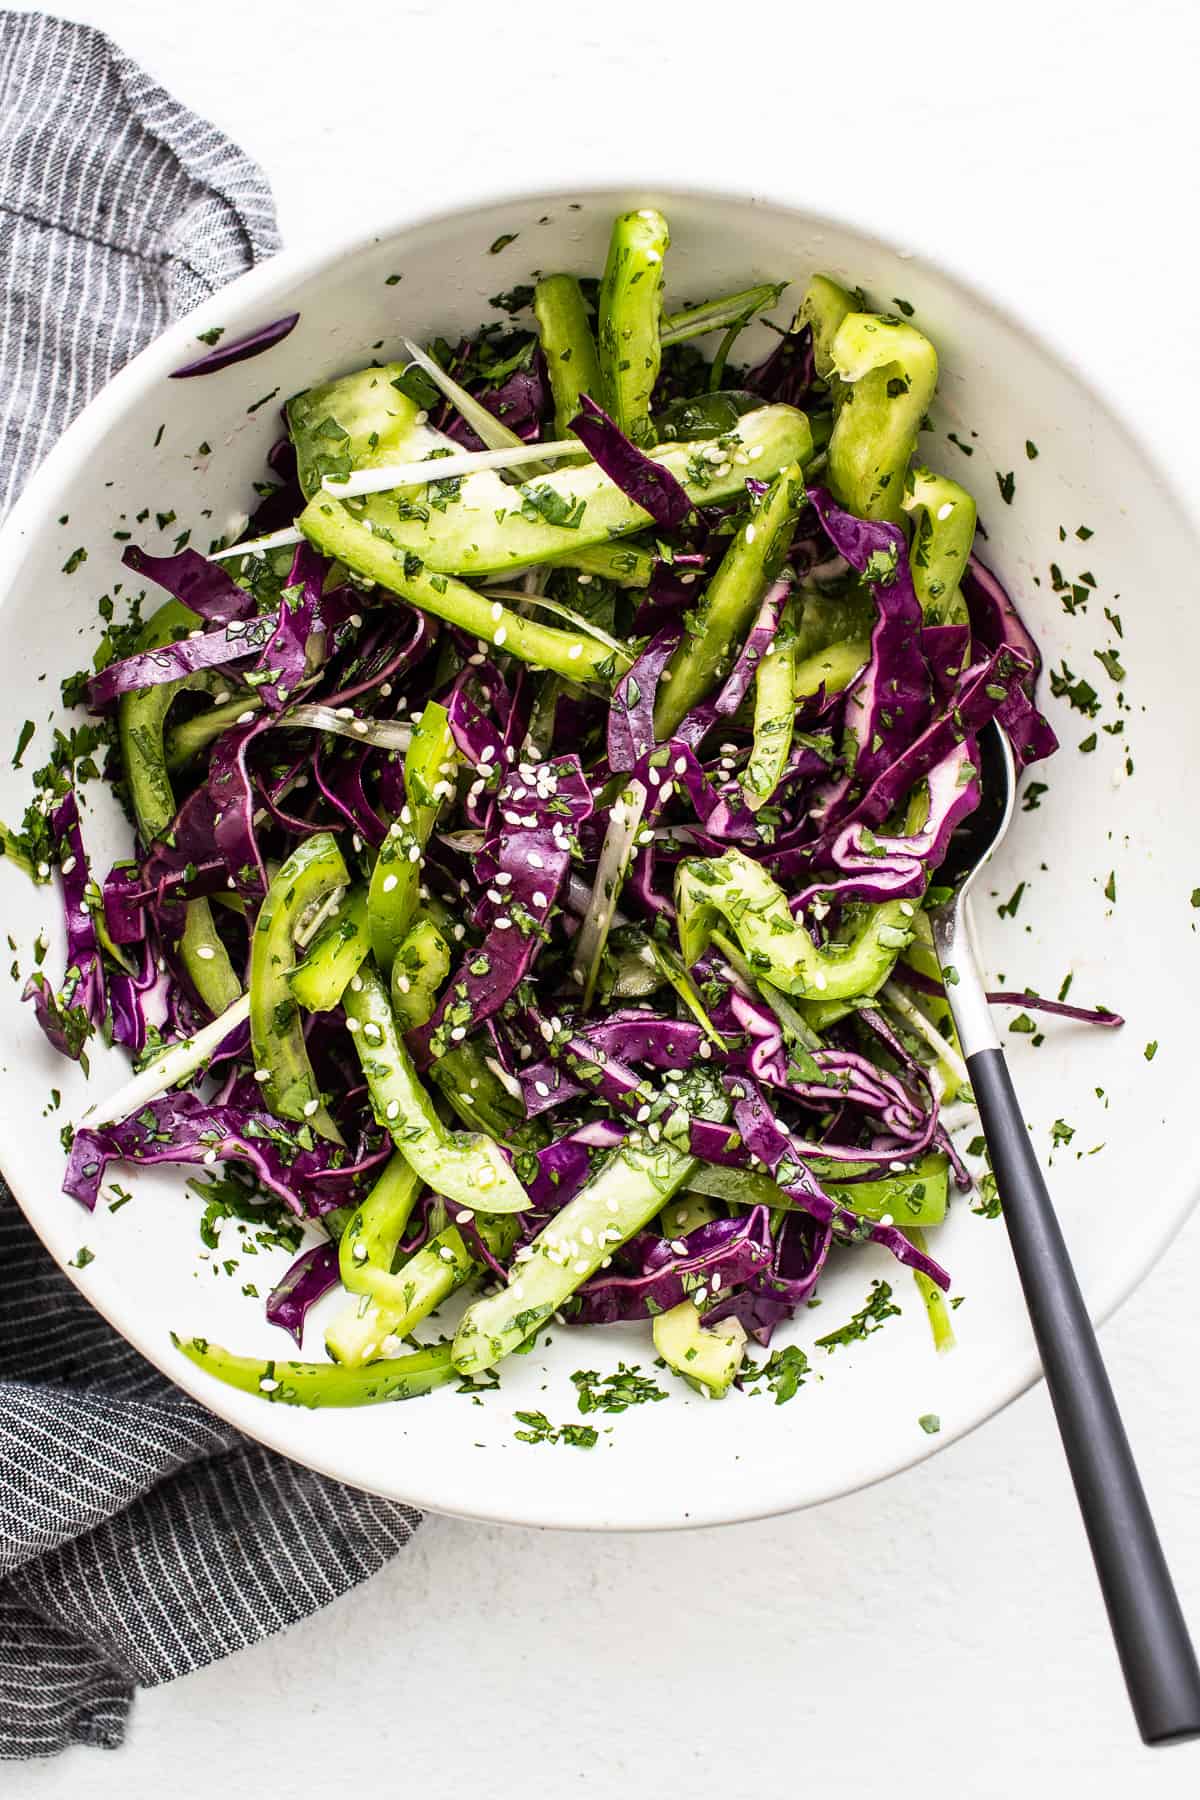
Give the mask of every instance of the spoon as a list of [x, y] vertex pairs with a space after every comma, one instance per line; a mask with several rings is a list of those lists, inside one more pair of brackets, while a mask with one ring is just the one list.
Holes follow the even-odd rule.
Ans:
[[1013, 1251], [1135, 1717], [1146, 1744], [1164, 1744], [1200, 1736], [1200, 1670], [1071, 1260], [1028, 1134], [982, 985], [973, 943], [969, 896], [977, 877], [1005, 836], [1015, 807], [1016, 774], [1011, 747], [994, 723], [979, 735], [982, 804], [954, 835], [937, 878], [954, 892], [930, 916], [949, 1001], [972, 1085]]

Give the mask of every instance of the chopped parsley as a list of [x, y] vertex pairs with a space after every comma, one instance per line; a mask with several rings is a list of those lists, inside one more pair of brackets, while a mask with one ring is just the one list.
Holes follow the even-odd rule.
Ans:
[[863, 1307], [853, 1314], [850, 1320], [840, 1328], [817, 1339], [816, 1344], [831, 1353], [836, 1349], [864, 1339], [879, 1330], [888, 1317], [900, 1315], [902, 1309], [893, 1302], [891, 1286], [885, 1281], [876, 1280]]
[[489, 246], [489, 254], [496, 255], [502, 251], [517, 238], [519, 234], [514, 232], [499, 235]]
[[594, 1447], [598, 1440], [598, 1431], [593, 1427], [574, 1424], [554, 1426], [542, 1411], [516, 1411], [513, 1416], [526, 1428], [513, 1434], [520, 1441], [533, 1444], [548, 1443], [553, 1444], [564, 1443], [573, 1447], [588, 1448]]
[[1039, 453], [1037, 445], [1030, 440], [1026, 440], [1025, 445], [1025, 451], [1028, 460], [1032, 461], [1036, 459]]
[[576, 1388], [579, 1412], [585, 1415], [595, 1411], [620, 1414], [631, 1407], [667, 1399], [667, 1394], [652, 1378], [642, 1375], [638, 1364], [630, 1366], [621, 1361], [616, 1372], [603, 1377], [595, 1370], [577, 1370], [570, 1377]]
[[764, 1381], [769, 1391], [775, 1395], [775, 1405], [781, 1405], [792, 1399], [804, 1384], [811, 1371], [807, 1354], [798, 1346], [790, 1345], [774, 1353], [763, 1363], [747, 1365], [739, 1379], [739, 1385], [746, 1388]]
[[923, 1431], [930, 1436], [939, 1433], [941, 1428], [940, 1417], [932, 1412], [919, 1416], [918, 1423]]
[[1157, 1040], [1152, 1040], [1146, 1044], [1143, 1054], [1146, 1061], [1149, 1062], [1153, 1061], [1159, 1046]]
[[996, 478], [1001, 496], [1007, 505], [1011, 505], [1015, 494], [1015, 473], [1011, 470], [1006, 473], [996, 472]]

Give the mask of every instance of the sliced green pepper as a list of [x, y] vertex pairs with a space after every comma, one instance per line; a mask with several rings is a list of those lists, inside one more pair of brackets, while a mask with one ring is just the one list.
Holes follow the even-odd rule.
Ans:
[[[166, 758], [164, 731], [168, 712], [177, 695], [186, 687], [195, 686], [201, 677], [187, 677], [121, 695], [118, 707], [118, 730], [122, 762], [141, 837], [148, 848], [169, 830], [177, 809]], [[215, 1016], [225, 1011], [243, 990], [214, 922], [209, 901], [202, 897], [187, 901], [179, 953], [199, 997]], [[157, 610], [146, 623], [138, 639], [137, 650], [157, 649], [202, 626], [199, 616], [177, 600], [170, 600]]]
[[408, 380], [406, 363], [396, 362], [363, 369], [292, 396], [286, 407], [288, 426], [296, 450], [299, 482], [306, 499], [320, 490], [324, 477], [343, 478], [353, 470], [406, 462], [438, 442], [434, 433], [422, 430], [421, 405], [398, 386]]
[[807, 323], [812, 331], [814, 365], [818, 376], [824, 381], [830, 383], [836, 400], [840, 392], [833, 350], [834, 341], [845, 318], [860, 304], [860, 300], [830, 277], [818, 274], [813, 276], [804, 295], [793, 330]]
[[355, 888], [309, 944], [303, 963], [297, 965], [287, 976], [293, 996], [310, 1012], [326, 1012], [337, 1006], [347, 984], [370, 950], [366, 889]]
[[742, 1364], [747, 1335], [741, 1323], [734, 1317], [708, 1327], [704, 1325], [698, 1309], [690, 1299], [653, 1318], [652, 1335], [655, 1349], [665, 1362], [691, 1386], [711, 1398], [722, 1398], [729, 1390]]
[[360, 1368], [239, 1355], [200, 1337], [182, 1339], [172, 1334], [172, 1343], [186, 1358], [225, 1384], [273, 1403], [313, 1408], [353, 1406], [405, 1400], [419, 1396], [456, 1378], [449, 1345], [438, 1345]]
[[392, 965], [391, 988], [393, 1009], [400, 1031], [409, 1032], [428, 1022], [436, 1008], [438, 995], [449, 974], [453, 959], [450, 945], [429, 914], [419, 913], [403, 938]]
[[475, 1300], [461, 1321], [453, 1346], [454, 1365], [465, 1373], [476, 1373], [500, 1361], [541, 1326], [616, 1247], [647, 1225], [699, 1166], [688, 1147], [685, 1108], [716, 1120], [727, 1116], [728, 1103], [713, 1080], [693, 1070], [680, 1085], [685, 1098], [658, 1144], [630, 1136], [532, 1241], [516, 1279], [500, 1292]]
[[570, 274], [557, 274], [542, 278], [535, 287], [533, 306], [554, 400], [556, 437], [562, 439], [570, 435], [571, 423], [578, 413], [582, 393], [599, 402], [604, 390], [596, 346], [579, 280]]
[[307, 1121], [324, 1136], [340, 1143], [340, 1133], [324, 1106], [308, 1056], [299, 1006], [288, 981], [296, 960], [295, 938], [306, 917], [349, 884], [349, 874], [333, 834], [322, 831], [303, 841], [283, 863], [270, 884], [259, 912], [251, 942], [250, 993], [250, 1020], [252, 1052], [266, 1103], [278, 1116], [300, 1122]]
[[755, 671], [754, 688], [753, 740], [750, 758], [741, 779], [747, 806], [754, 812], [764, 807], [780, 782], [792, 745], [796, 704], [796, 635], [793, 611], [789, 605], [784, 611], [774, 639]]
[[618, 427], [637, 445], [653, 443], [650, 402], [661, 364], [660, 335], [665, 256], [670, 242], [668, 225], [660, 212], [647, 208], [619, 215], [614, 221], [598, 305], [599, 362], [609, 409]]
[[792, 528], [805, 495], [801, 467], [810, 452], [806, 420], [804, 444], [797, 460], [776, 473], [768, 490], [732, 540], [690, 623], [688, 630], [663, 673], [655, 711], [655, 734], [659, 741], [667, 740], [690, 710], [703, 699], [732, 662], [769, 585], [781, 568], [791, 540]]
[[421, 1179], [398, 1150], [391, 1157], [382, 1175], [359, 1207], [354, 1210], [339, 1242], [339, 1274], [348, 1292], [393, 1300], [391, 1268], [396, 1249], [423, 1187]]
[[453, 794], [457, 753], [445, 708], [433, 701], [426, 704], [416, 725], [405, 759], [405, 803], [378, 852], [368, 891], [368, 921], [372, 951], [381, 970], [388, 975], [418, 905], [423, 857], [443, 799]]
[[[448, 1225], [389, 1277], [389, 1293], [378, 1293], [367, 1305], [351, 1304], [337, 1316], [326, 1331], [326, 1345], [331, 1355], [343, 1363], [360, 1364], [389, 1353], [425, 1318], [480, 1271], [480, 1266], [455, 1225]], [[517, 1224], [513, 1216], [476, 1215], [477, 1229], [495, 1257], [509, 1256], [516, 1239]]]
[[[899, 953], [911, 940], [911, 922], [901, 900], [861, 907], [857, 921], [836, 941], [819, 950], [804, 925], [793, 920], [784, 892], [761, 864], [732, 847], [719, 858], [683, 859], [677, 870], [675, 889], [680, 946], [685, 963], [691, 968], [707, 948], [718, 917], [727, 919], [751, 967], [788, 994], [834, 1000], [873, 993], [886, 980]], [[853, 909], [844, 908], [844, 926]]]
[[362, 1064], [377, 1119], [390, 1132], [399, 1150], [424, 1182], [456, 1205], [493, 1212], [517, 1212], [529, 1206], [528, 1195], [496, 1143], [484, 1133], [454, 1133], [444, 1125], [421, 1083], [398, 1030], [386, 988], [374, 963], [368, 959], [350, 982], [342, 999], [355, 1045]]
[[908, 323], [887, 317], [858, 312], [848, 314], [838, 329], [832, 350], [835, 371], [844, 384], [841, 404], [828, 448], [829, 484], [836, 500], [856, 516], [896, 523], [901, 517], [906, 473], [920, 428], [936, 391], [938, 368], [936, 352], [927, 338]]
[[[853, 1165], [821, 1158], [818, 1145], [813, 1147], [813, 1154], [803, 1159], [830, 1198], [861, 1216], [876, 1221], [888, 1216], [905, 1229], [943, 1223], [948, 1197], [948, 1161], [941, 1153], [928, 1153], [911, 1169], [891, 1171], [877, 1179], [855, 1182], [844, 1180], [844, 1176], [868, 1171], [870, 1164]], [[689, 1179], [690, 1191], [741, 1206], [764, 1205], [772, 1209], [794, 1209], [797, 1204], [771, 1177], [760, 1171], [701, 1165]]]
[[[593, 462], [569, 465], [533, 482], [510, 486], [494, 471], [483, 471], [455, 480], [453, 494], [438, 495], [436, 486], [399, 489], [343, 501], [325, 490], [314, 495], [296, 523], [320, 551], [343, 560], [347, 567], [492, 641], [484, 598], [482, 621], [441, 610], [431, 578], [499, 572], [560, 560], [577, 562], [579, 551], [645, 530], [651, 518]], [[805, 415], [786, 405], [767, 405], [744, 415], [720, 443], [729, 452], [723, 463], [703, 454], [713, 444], [672, 444], [649, 451], [651, 458], [670, 470], [695, 502], [707, 505], [741, 496], [747, 474], [769, 481], [782, 467], [808, 459], [812, 435]], [[529, 656], [557, 669], [559, 663]]]
[[914, 586], [926, 624], [968, 624], [968, 614], [960, 584], [974, 541], [976, 526], [976, 504], [969, 492], [957, 483], [922, 466], [913, 467], [902, 507], [913, 519], [913, 534], [909, 556]]

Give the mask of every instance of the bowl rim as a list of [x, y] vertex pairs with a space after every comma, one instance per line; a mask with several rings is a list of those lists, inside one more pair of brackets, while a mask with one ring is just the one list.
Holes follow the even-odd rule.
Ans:
[[[789, 213], [819, 227], [850, 231], [887, 253], [926, 267], [959, 290], [971, 306], [991, 315], [1065, 370], [1112, 429], [1127, 441], [1168, 505], [1184, 520], [1200, 547], [1200, 505], [1162, 462], [1148, 429], [1111, 399], [1102, 373], [1082, 363], [1073, 344], [1026, 315], [1008, 288], [981, 288], [918, 220], [901, 238], [887, 231], [869, 211], [853, 207], [833, 212], [808, 203], [785, 185], [749, 189], [737, 183], [681, 181], [668, 173], [662, 178], [591, 180], [495, 190], [463, 182], [444, 189], [436, 206], [406, 208], [319, 246], [279, 252], [221, 287], [193, 310], [172, 321], [96, 393], [55, 442], [0, 525], [0, 607], [13, 589], [27, 534], [48, 515], [47, 499], [73, 471], [80, 470], [137, 393], [178, 366], [215, 313], [284, 301], [296, 285], [414, 230], [433, 228], [471, 213], [527, 204], [609, 200], [619, 206], [717, 201]], [[689, 1529], [775, 1517], [847, 1496], [912, 1468], [987, 1423], [1042, 1378], [1040, 1360], [1031, 1341], [1024, 1354], [1006, 1363], [1000, 1376], [981, 1386], [979, 1408], [938, 1436], [926, 1436], [899, 1460], [891, 1454], [831, 1484], [757, 1503], [741, 1499], [705, 1510], [703, 1500], [685, 1517], [655, 1511], [644, 1498], [640, 1517], [548, 1519], [518, 1507], [449, 1505], [414, 1466], [402, 1497], [392, 1487], [353, 1481], [361, 1490], [441, 1513], [490, 1523], [582, 1530]], [[260, 1406], [261, 1426], [245, 1405], [248, 1397], [225, 1387], [147, 1333], [116, 1299], [102, 1303], [81, 1273], [56, 1252], [38, 1226], [46, 1195], [4, 1170], [5, 1178], [27, 1221], [64, 1274], [110, 1326], [176, 1386], [252, 1439], [338, 1482], [348, 1480], [335, 1458], [298, 1450], [273, 1428], [275, 1409]], [[1094, 1325], [1102, 1325], [1149, 1274], [1200, 1202], [1200, 1171], [1180, 1188], [1151, 1231], [1139, 1234], [1137, 1248], [1084, 1295]], [[0, 1148], [10, 1134], [0, 1123]]]

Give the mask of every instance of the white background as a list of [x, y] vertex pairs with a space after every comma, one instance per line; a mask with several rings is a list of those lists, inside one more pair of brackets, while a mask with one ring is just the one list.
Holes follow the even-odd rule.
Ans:
[[[551, 1536], [429, 1519], [410, 1549], [372, 1583], [286, 1635], [138, 1700], [127, 1747], [15, 1770], [7, 1789], [32, 1799], [243, 1800], [266, 1792], [565, 1794], [801, 1793], [994, 1796], [1194, 1796], [1200, 1789], [1200, 1745], [1148, 1753], [1136, 1744], [1043, 1390], [1037, 1390], [972, 1438], [905, 1476], [836, 1505], [776, 1522], [668, 1538]], [[1076, 6], [1034, 0], [829, 4], [766, 0], [745, 9], [644, 0], [330, 4], [330, 0], [85, 0], [62, 10], [104, 27], [188, 105], [217, 122], [266, 166], [290, 246], [468, 194], [580, 179], [713, 178], [842, 211], [943, 257], [1035, 318], [1087, 363], [1192, 482], [1199, 480], [1196, 184], [1200, 14], [1182, 0]], [[1200, 1633], [1200, 1440], [1195, 1222], [1103, 1336], [1182, 1594]], [[1097, 1191], [1097, 1204], [1126, 1207], [1135, 1233], [1139, 1195]], [[1146, 1182], [1170, 1145], [1148, 1145]]]

